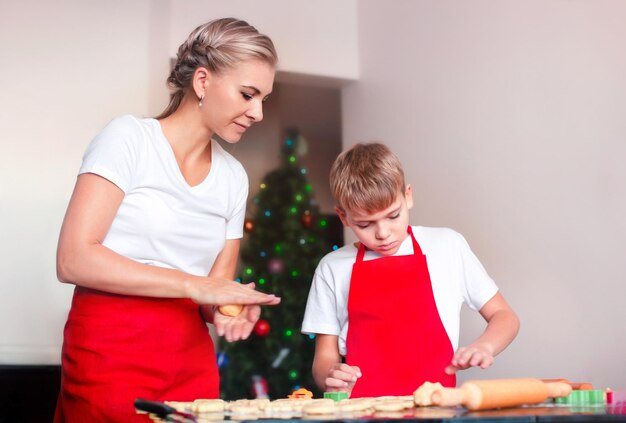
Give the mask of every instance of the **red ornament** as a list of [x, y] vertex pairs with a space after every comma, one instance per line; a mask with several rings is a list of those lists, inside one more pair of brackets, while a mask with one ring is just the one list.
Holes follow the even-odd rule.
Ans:
[[245, 219], [244, 225], [244, 229], [246, 233], [252, 233], [254, 230], [254, 222], [250, 219]]
[[257, 336], [264, 337], [268, 335], [270, 331], [270, 325], [268, 321], [260, 319], [261, 320], [258, 320], [254, 328], [254, 331]]
[[301, 218], [302, 225], [306, 228], [310, 228], [312, 226], [313, 220], [312, 216], [311, 215], [309, 210], [305, 211]]

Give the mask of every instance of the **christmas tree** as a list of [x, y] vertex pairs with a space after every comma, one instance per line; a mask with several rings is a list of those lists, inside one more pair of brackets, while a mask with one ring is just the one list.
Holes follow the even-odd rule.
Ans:
[[315, 342], [314, 336], [301, 334], [300, 330], [312, 277], [319, 260], [327, 253], [337, 247], [341, 226], [334, 223], [332, 218], [321, 215], [314, 198], [312, 186], [307, 182], [306, 169], [299, 166], [299, 158], [306, 149], [305, 140], [294, 130], [289, 130], [281, 149], [281, 162], [279, 168], [267, 174], [260, 186], [260, 191], [253, 199], [252, 218], [245, 221], [245, 235], [241, 253], [241, 270], [239, 279], [242, 283], [255, 282], [258, 289], [282, 297], [279, 306], [263, 308], [261, 317], [248, 340], [231, 343], [221, 342], [218, 354], [218, 365], [220, 369], [222, 398], [229, 400], [267, 395], [271, 398], [284, 398], [300, 387], [313, 391], [315, 396], [322, 395], [315, 387], [311, 372]]

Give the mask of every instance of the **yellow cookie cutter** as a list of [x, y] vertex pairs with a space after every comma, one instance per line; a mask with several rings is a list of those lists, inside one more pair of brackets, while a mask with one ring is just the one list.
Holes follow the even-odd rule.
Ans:
[[290, 399], [294, 399], [311, 398], [313, 397], [313, 393], [310, 391], [304, 388], [300, 388], [296, 390], [290, 395], [288, 395], [289, 400]]

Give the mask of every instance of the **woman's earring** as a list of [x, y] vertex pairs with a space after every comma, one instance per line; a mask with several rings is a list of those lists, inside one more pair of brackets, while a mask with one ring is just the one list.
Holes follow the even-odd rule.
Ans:
[[204, 94], [200, 97], [199, 102], [199, 107], [202, 107], [203, 104]]

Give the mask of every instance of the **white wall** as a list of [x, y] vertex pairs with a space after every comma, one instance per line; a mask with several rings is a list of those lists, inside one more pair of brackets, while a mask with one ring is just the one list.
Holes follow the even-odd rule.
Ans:
[[271, 37], [279, 54], [279, 69], [284, 72], [352, 80], [358, 78], [357, 47], [357, 35], [356, 0], [320, 0], [313, 2], [281, 0], [231, 0], [227, 1], [209, 0], [186, 0], [172, 2], [170, 51], [174, 54], [182, 40], [186, 38], [191, 29], [208, 20], [221, 17], [232, 16], [247, 20], [261, 32]]
[[[59, 230], [85, 148], [94, 135], [114, 116], [129, 113], [141, 116], [154, 116], [165, 107], [168, 97], [165, 81], [178, 46], [195, 26], [209, 19], [230, 15], [244, 18], [272, 36], [280, 52], [282, 73], [291, 77], [320, 78], [324, 81], [355, 79], [357, 71], [356, 52], [356, 2], [326, 0], [312, 4], [278, 0], [263, 2], [244, 0], [215, 1], [179, 0], [109, 0], [105, 2], [90, 0], [23, 0], [0, 2], [0, 127], [2, 152], [0, 156], [0, 338], [0, 364], [43, 364], [59, 362], [63, 326], [70, 303], [72, 287], [57, 282], [55, 272], [55, 252]], [[251, 149], [234, 148], [233, 154], [247, 156], [261, 150], [266, 154], [249, 169], [253, 175], [263, 175], [278, 155], [270, 142], [280, 143], [279, 105], [268, 103], [265, 123], [253, 129], [243, 142], [250, 141]], [[330, 32], [339, 20], [343, 31]]]
[[328, 180], [331, 164], [341, 151], [341, 93], [339, 89], [295, 85], [291, 84], [280, 84], [279, 98], [281, 122], [283, 128], [297, 128], [306, 141], [306, 153], [299, 158], [299, 165], [307, 170], [307, 179], [313, 188], [312, 194], [323, 213], [332, 214], [334, 206]]
[[[598, 387], [624, 388], [626, 369], [626, 307], [622, 304], [626, 295], [625, 224], [626, 208], [626, 78], [626, 3], [619, 1], [550, 0], [398, 1], [359, 0], [359, 81], [343, 89], [344, 146], [375, 139], [385, 141], [401, 157], [417, 201], [411, 215], [414, 224], [451, 227], [462, 232], [521, 318], [521, 332], [513, 345], [499, 357], [491, 370], [465, 372], [461, 379], [514, 376], [560, 377], [593, 382]], [[468, 343], [483, 326], [476, 314], [465, 313], [462, 342]]]
[[114, 116], [123, 113], [149, 114], [148, 99], [152, 96], [149, 76], [151, 72], [151, 18], [152, 0], [132, 1], [113, 0], [105, 3], [77, 0], [54, 2], [26, 0], [18, 2], [0, 2], [0, 51], [2, 55], [0, 70], [0, 120], [2, 151], [0, 158], [0, 227], [2, 242], [0, 246], [0, 363], [36, 363], [59, 362], [61, 332], [69, 305], [71, 287], [57, 283], [55, 272], [56, 243], [61, 223], [86, 144], [104, 124]]

